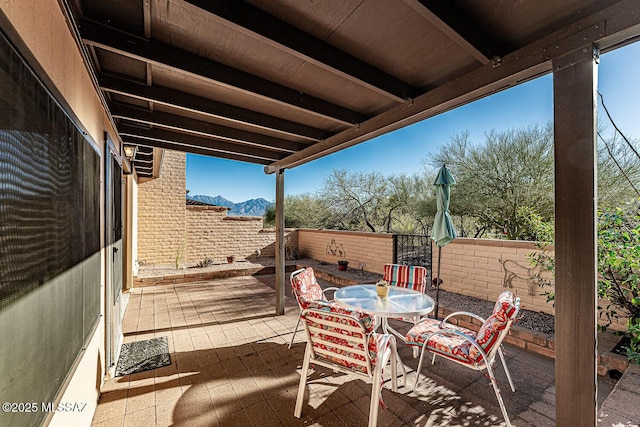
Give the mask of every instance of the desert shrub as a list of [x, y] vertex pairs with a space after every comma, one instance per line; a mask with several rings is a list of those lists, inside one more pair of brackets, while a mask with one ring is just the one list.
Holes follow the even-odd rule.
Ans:
[[[627, 333], [630, 338], [630, 344], [626, 352], [630, 360], [640, 363], [640, 199], [623, 208], [606, 208], [598, 214], [598, 279], [597, 286], [598, 296], [609, 303], [603, 307], [598, 307], [603, 324], [602, 329], [606, 329], [614, 319], [628, 318]], [[549, 302], [554, 301], [554, 279], [552, 274], [555, 269], [555, 259], [549, 248], [552, 243], [553, 229], [552, 224], [545, 222], [533, 212], [529, 212], [529, 221], [531, 230], [538, 230], [538, 237], [547, 237], [536, 244], [542, 250], [529, 254], [529, 262], [539, 268], [534, 277], [542, 288]]]
[[214, 259], [208, 258], [210, 257], [205, 257], [205, 258], [197, 263], [196, 266], [200, 268], [213, 266], [215, 264], [213, 260]]

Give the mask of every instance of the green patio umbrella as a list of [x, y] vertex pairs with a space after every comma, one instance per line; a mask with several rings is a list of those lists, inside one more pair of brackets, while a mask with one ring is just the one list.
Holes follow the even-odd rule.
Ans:
[[440, 280], [441, 256], [441, 248], [457, 237], [455, 229], [449, 212], [450, 196], [450, 185], [457, 183], [445, 164], [439, 170], [433, 185], [436, 185], [436, 196], [437, 208], [432, 231], [432, 239], [438, 247], [438, 260], [436, 284], [435, 317], [438, 318]]

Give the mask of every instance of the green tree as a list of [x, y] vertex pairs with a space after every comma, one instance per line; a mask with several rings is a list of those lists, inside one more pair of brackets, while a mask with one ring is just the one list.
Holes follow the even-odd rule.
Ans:
[[[598, 227], [598, 259], [599, 269], [598, 292], [600, 297], [606, 298], [611, 302], [611, 306], [606, 307], [607, 320], [622, 315], [629, 318], [629, 325], [640, 326], [640, 200], [625, 208], [609, 208], [600, 213]], [[622, 310], [621, 314], [616, 310]]]
[[361, 231], [407, 233], [424, 232], [429, 229], [434, 213], [425, 215], [425, 206], [431, 203], [435, 212], [435, 201], [432, 192], [432, 181], [419, 174], [397, 174], [385, 176], [378, 172], [350, 172], [346, 170], [333, 170], [331, 174], [326, 178], [323, 187], [315, 196], [323, 200], [331, 214], [325, 220], [325, 228], [344, 229]]
[[[449, 142], [428, 158], [427, 163], [436, 168], [445, 163], [452, 171], [458, 183], [452, 189], [451, 215], [470, 217], [476, 224], [476, 238], [487, 234], [512, 239], [532, 239], [527, 216], [518, 215], [518, 209], [523, 208], [539, 215], [542, 221], [552, 221], [554, 212], [553, 189], [554, 181], [553, 126], [549, 123], [543, 126], [539, 125], [500, 132], [492, 131], [486, 134], [484, 143], [472, 144], [466, 131], [453, 136]], [[634, 147], [624, 138], [614, 136], [607, 138], [603, 137], [602, 132], [598, 132], [598, 202], [600, 207], [613, 207], [627, 202], [640, 195], [638, 191], [640, 180], [640, 160]], [[635, 141], [635, 145], [640, 145], [640, 141]]]
[[430, 229], [435, 211], [435, 196], [431, 190], [433, 178], [429, 179], [420, 174], [407, 175], [406, 173], [388, 176], [387, 181], [389, 196], [383, 203], [386, 207], [387, 217], [385, 224], [385, 231], [404, 234], [422, 233], [427, 234]]
[[467, 132], [452, 136], [449, 143], [430, 156], [429, 163], [436, 168], [445, 163], [451, 170], [457, 181], [451, 192], [451, 211], [453, 215], [469, 215], [478, 221], [478, 234], [482, 235], [486, 231], [502, 234], [509, 239], [520, 239], [526, 232], [526, 226], [518, 213], [518, 208], [526, 207], [535, 211], [545, 219], [550, 219], [553, 215], [553, 131], [551, 125], [545, 125], [499, 132], [492, 131], [487, 134], [484, 143], [472, 145]]
[[[611, 208], [630, 201], [635, 197], [640, 197], [640, 159], [632, 147], [618, 133], [606, 138], [602, 131], [598, 131], [598, 202], [600, 207]], [[640, 140], [629, 141], [634, 147], [640, 147]]]
[[385, 176], [378, 172], [367, 173], [361, 172], [350, 173], [346, 170], [340, 170], [334, 169], [330, 175], [325, 178], [323, 186], [317, 195], [330, 207], [331, 215], [327, 220], [328, 228], [376, 232], [383, 231], [388, 227], [389, 217], [396, 206], [395, 202], [389, 203], [390, 193]]
[[[301, 195], [290, 195], [285, 197], [284, 205], [285, 227], [290, 228], [326, 228], [326, 219], [332, 215], [328, 207], [321, 198], [316, 197], [311, 194], [303, 194]], [[264, 217], [265, 226], [275, 226], [275, 204], [271, 204], [265, 212]]]
[[[303, 227], [312, 228], [341, 229], [381, 232], [410, 233], [428, 233], [435, 213], [435, 201], [432, 185], [433, 177], [419, 174], [397, 174], [386, 177], [379, 173], [349, 172], [345, 170], [334, 170], [325, 180], [323, 187], [317, 193], [285, 197], [285, 226], [297, 228]], [[273, 226], [275, 222], [275, 206], [271, 205], [264, 214], [265, 226]]]

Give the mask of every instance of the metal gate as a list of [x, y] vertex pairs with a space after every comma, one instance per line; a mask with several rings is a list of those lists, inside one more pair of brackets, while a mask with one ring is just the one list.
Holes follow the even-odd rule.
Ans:
[[427, 269], [428, 279], [427, 283], [430, 283], [432, 278], [432, 248], [430, 236], [426, 235], [395, 234], [394, 237], [394, 263], [401, 264], [422, 266]]

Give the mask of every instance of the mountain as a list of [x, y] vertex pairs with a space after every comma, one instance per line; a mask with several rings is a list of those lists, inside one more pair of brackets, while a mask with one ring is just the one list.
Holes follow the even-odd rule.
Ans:
[[255, 216], [263, 216], [266, 210], [272, 203], [262, 198], [257, 199], [252, 199], [239, 203], [235, 204], [233, 208], [229, 212], [230, 215]]
[[263, 198], [253, 199], [238, 203], [234, 203], [219, 195], [214, 197], [203, 195], [195, 195], [193, 196], [187, 195], [188, 200], [189, 199], [216, 206], [224, 206], [229, 208], [228, 215], [237, 216], [263, 216], [266, 210], [272, 203]]
[[193, 196], [187, 195], [188, 199], [194, 200], [211, 205], [216, 206], [223, 206], [227, 207], [231, 210], [236, 205], [232, 202], [219, 195], [214, 197], [205, 195], [195, 195]]

